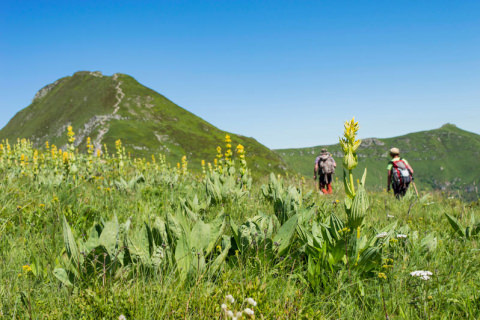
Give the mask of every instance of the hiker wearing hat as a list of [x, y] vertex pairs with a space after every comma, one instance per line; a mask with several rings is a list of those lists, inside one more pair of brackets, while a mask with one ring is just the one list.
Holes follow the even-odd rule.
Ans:
[[319, 178], [318, 184], [318, 188], [325, 194], [332, 194], [332, 177], [335, 172], [336, 165], [335, 161], [329, 152], [325, 148], [321, 150], [320, 155], [316, 158], [315, 162], [314, 171], [314, 180], [316, 184], [317, 174]]
[[400, 152], [398, 148], [391, 148], [389, 153], [392, 160], [388, 163], [387, 167], [388, 173], [388, 179], [387, 192], [389, 192], [391, 187], [393, 188], [394, 194], [397, 199], [404, 196], [410, 184], [413, 180], [413, 169], [406, 160], [400, 157]]

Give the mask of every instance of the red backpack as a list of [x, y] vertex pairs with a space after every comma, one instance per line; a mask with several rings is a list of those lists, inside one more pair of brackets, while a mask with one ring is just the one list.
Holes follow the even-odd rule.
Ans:
[[408, 185], [412, 180], [412, 173], [403, 159], [400, 159], [395, 161], [391, 160], [392, 166], [391, 173], [393, 185], [399, 187], [407, 187]]

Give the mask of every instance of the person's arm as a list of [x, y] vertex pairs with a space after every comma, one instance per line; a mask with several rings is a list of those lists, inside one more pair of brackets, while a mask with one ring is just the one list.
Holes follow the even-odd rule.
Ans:
[[317, 177], [318, 167], [318, 163], [315, 163], [314, 170], [314, 179], [315, 181]]
[[408, 170], [410, 171], [411, 175], [413, 175], [414, 171], [413, 169], [408, 162], [409, 161], [404, 160], [404, 161], [406, 165]]

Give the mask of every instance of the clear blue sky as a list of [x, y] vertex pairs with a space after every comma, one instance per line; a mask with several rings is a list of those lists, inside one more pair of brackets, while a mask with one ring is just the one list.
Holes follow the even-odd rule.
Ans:
[[29, 104], [36, 91], [46, 84], [80, 70], [98, 70], [108, 75], [118, 72], [130, 74], [143, 84], [163, 94], [181, 106], [222, 129], [253, 137], [271, 148], [298, 147], [335, 143], [342, 132], [344, 121], [354, 116], [360, 121], [362, 137], [387, 137], [438, 127], [447, 122], [480, 134], [480, 1], [219, 1], [39, 1], [23, 1], [2, 1], [0, 16], [0, 127], [4, 126], [14, 114]]

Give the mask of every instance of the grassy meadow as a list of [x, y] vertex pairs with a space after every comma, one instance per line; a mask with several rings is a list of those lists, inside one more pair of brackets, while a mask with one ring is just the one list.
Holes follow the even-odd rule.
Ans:
[[79, 152], [74, 145], [75, 134], [70, 127], [67, 135], [68, 147], [62, 151], [50, 144], [38, 151], [26, 140], [0, 145], [0, 319], [15, 319], [476, 319], [480, 318], [480, 201], [466, 203], [437, 193], [420, 191], [419, 198], [410, 189], [405, 198], [397, 200], [390, 194], [366, 191], [368, 173], [355, 169], [359, 161], [356, 152], [360, 142], [355, 138], [359, 125], [352, 121], [346, 123], [342, 147], [344, 158], [345, 178], [338, 169], [333, 195], [324, 196], [315, 191], [312, 181], [290, 175], [272, 175], [263, 179], [253, 179], [243, 146], [233, 146], [229, 137], [217, 142], [222, 147], [193, 172], [186, 156], [173, 168], [161, 154], [137, 160], [126, 155], [120, 140], [112, 154], [97, 154], [91, 142], [87, 140], [85, 151]]

